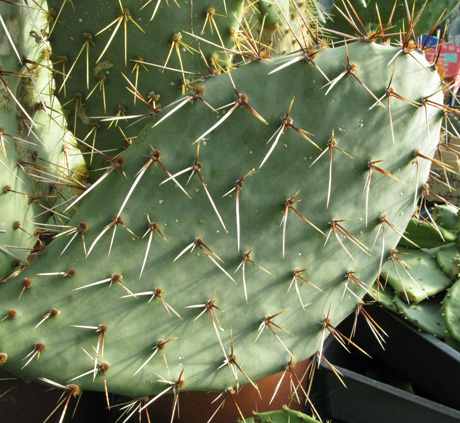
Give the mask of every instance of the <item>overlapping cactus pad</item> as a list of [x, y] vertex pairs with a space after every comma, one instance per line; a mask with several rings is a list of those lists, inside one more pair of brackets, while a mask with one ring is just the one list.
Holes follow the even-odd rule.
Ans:
[[[193, 86], [146, 126], [124, 153], [108, 160], [99, 180], [84, 192], [81, 206], [67, 225], [73, 229], [55, 239], [35, 262], [0, 288], [0, 310], [6, 317], [0, 324], [0, 352], [5, 355], [5, 369], [32, 380], [42, 377], [63, 385], [76, 384], [82, 389], [103, 390], [138, 397], [170, 390], [221, 390], [249, 383], [280, 370], [293, 357], [299, 361], [321, 351], [323, 340], [373, 287], [383, 263], [399, 258], [394, 248], [414, 210], [418, 191], [424, 196], [430, 188], [422, 186], [428, 175], [429, 161], [439, 141], [442, 96], [440, 79], [421, 52], [358, 41], [312, 54], [312, 50], [268, 61], [256, 61]], [[25, 279], [33, 282], [30, 288], [23, 289]]]
[[284, 408], [286, 409], [271, 412], [257, 413], [256, 416], [245, 420], [247, 422], [254, 423], [258, 422], [263, 423], [282, 423], [286, 422], [293, 423], [301, 422], [310, 423], [318, 423], [318, 420], [315, 420], [308, 416], [298, 412]]
[[[184, 4], [177, 2], [146, 1], [143, 5], [137, 0], [112, 1], [108, 0], [98, 1], [96, 6], [93, 1], [81, 1], [72, 5], [61, 0], [49, 0], [49, 7], [60, 12], [54, 21], [50, 37], [56, 64], [56, 93], [67, 111], [70, 127], [75, 135], [90, 145], [96, 145], [99, 150], [111, 150], [126, 146], [125, 138], [121, 137], [114, 138], [112, 129], [118, 124], [127, 137], [136, 136], [140, 126], [130, 126], [131, 121], [102, 121], [95, 116], [118, 116], [142, 114], [148, 110], [142, 100], [132, 94], [136, 91], [141, 94], [150, 105], [150, 112], [153, 117], [164, 107], [186, 90], [187, 83], [199, 74], [220, 73], [233, 56], [222, 51], [221, 45], [231, 49], [235, 46], [236, 31], [242, 18], [243, 6], [242, 0], [215, 1], [209, 2], [201, 0]], [[88, 154], [86, 158], [91, 170], [104, 166], [104, 157]], [[179, 72], [165, 71], [163, 66], [174, 69]], [[131, 86], [127, 85], [127, 80], [131, 81]], [[204, 37], [208, 42], [199, 40]]]
[[[458, 208], [452, 205], [436, 205], [433, 209], [432, 214], [420, 225], [414, 217], [405, 231], [411, 240], [417, 240], [420, 249], [403, 238], [396, 249], [406, 257], [397, 264], [398, 272], [390, 268], [386, 277], [388, 284], [385, 289], [375, 293], [374, 297], [383, 306], [389, 310], [399, 314], [419, 328], [443, 340], [449, 345], [458, 349], [459, 333], [458, 317], [459, 303], [459, 279], [458, 266], [459, 258], [458, 235], [459, 229]], [[402, 241], [406, 244], [413, 248], [405, 248]]]

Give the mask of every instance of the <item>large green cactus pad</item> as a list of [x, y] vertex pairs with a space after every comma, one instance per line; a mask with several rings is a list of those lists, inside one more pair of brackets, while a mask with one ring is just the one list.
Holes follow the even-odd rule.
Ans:
[[40, 242], [34, 231], [39, 228], [35, 224], [45, 222], [49, 216], [47, 211], [66, 190], [62, 185], [70, 182], [73, 176], [72, 169], [78, 162], [79, 154], [73, 154], [72, 141], [66, 134], [66, 124], [53, 90], [54, 85], [48, 44], [39, 36], [40, 30], [46, 23], [46, 17], [38, 7], [18, 13], [18, 8], [2, 2], [0, 9], [2, 24], [0, 31], [0, 232], [0, 281], [9, 276], [16, 266], [24, 264], [31, 251], [40, 247]]
[[416, 304], [409, 305], [402, 299], [396, 296], [394, 301], [400, 314], [406, 319], [423, 331], [430, 333], [441, 339], [444, 339], [449, 335], [441, 313], [441, 305], [438, 298], [426, 300]]
[[418, 303], [447, 289], [454, 282], [440, 271], [435, 257], [435, 253], [422, 249], [407, 249], [398, 247], [398, 250], [401, 255], [403, 262], [398, 264], [397, 269], [390, 266], [384, 270], [388, 282], [399, 296], [408, 303]]
[[[187, 85], [183, 83], [196, 79], [198, 75], [221, 71], [229, 62], [231, 56], [224, 51], [224, 46], [232, 50], [239, 35], [236, 31], [243, 7], [242, 0], [225, 0], [179, 2], [125, 0], [121, 1], [103, 0], [96, 3], [92, 1], [80, 1], [73, 4], [60, 0], [49, 0], [49, 5], [57, 14], [50, 32], [50, 38], [56, 70], [60, 72], [56, 77], [57, 85], [56, 94], [68, 112], [70, 130], [80, 139], [100, 150], [112, 150], [126, 147], [126, 140], [120, 136], [119, 127], [127, 137], [135, 136], [142, 126], [134, 125], [132, 120], [102, 121], [94, 117], [121, 117], [142, 114], [150, 111], [154, 116], [160, 104], [164, 107], [180, 95]], [[96, 169], [105, 163], [100, 157], [88, 154], [85, 159]], [[147, 109], [140, 96], [150, 103], [152, 110]], [[212, 45], [192, 36], [205, 37]], [[163, 66], [177, 70], [164, 70]]]
[[[109, 391], [134, 396], [144, 396], [166, 390], [222, 390], [248, 381], [235, 362], [252, 381], [283, 369], [292, 353], [298, 361], [317, 352], [329, 331], [351, 312], [378, 276], [381, 259], [389, 257], [401, 234], [414, 210], [414, 192], [427, 177], [430, 162], [421, 158], [432, 154], [438, 142], [441, 113], [432, 103], [442, 103], [439, 78], [420, 53], [400, 54], [395, 72], [393, 59], [400, 49], [361, 42], [322, 51], [311, 64], [301, 60], [280, 69], [287, 59], [251, 63], [227, 74], [210, 77], [203, 85], [202, 103], [198, 87], [180, 99], [182, 106], [152, 129], [151, 123], [119, 159], [108, 164], [107, 176], [87, 194], [71, 223], [76, 230], [53, 241], [44, 254], [19, 276], [0, 288], [0, 309], [6, 316], [12, 309], [17, 315], [0, 322], [0, 352], [8, 355], [4, 367], [24, 378], [44, 377], [64, 385], [74, 378], [89, 372], [75, 381], [82, 389], [104, 389], [104, 378]], [[24, 277], [34, 282], [18, 301]], [[419, 107], [398, 98], [384, 98], [387, 92], [421, 103]], [[227, 105], [227, 114], [217, 113], [207, 105], [217, 108]], [[94, 360], [103, 374], [93, 376]], [[82, 244], [82, 231], [85, 239], [87, 258]], [[164, 183], [170, 173], [177, 176]]]

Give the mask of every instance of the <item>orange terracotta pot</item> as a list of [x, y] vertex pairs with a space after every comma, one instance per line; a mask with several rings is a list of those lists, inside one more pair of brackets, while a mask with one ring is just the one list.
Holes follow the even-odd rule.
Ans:
[[[305, 397], [299, 388], [297, 392], [300, 403], [291, 399], [292, 387], [298, 385], [294, 376], [287, 372], [281, 372], [256, 381], [260, 392], [260, 396], [256, 389], [249, 384], [241, 388], [238, 394], [233, 395], [227, 394], [217, 398], [220, 393], [198, 392], [182, 392], [179, 396], [179, 416], [174, 416], [173, 423], [207, 423], [212, 416], [211, 423], [233, 423], [241, 419], [240, 412], [246, 418], [253, 416], [253, 411], [261, 412], [280, 409], [285, 405], [294, 410], [304, 410]], [[163, 395], [148, 408], [149, 418], [156, 423], [167, 423], [171, 422], [171, 416], [174, 399], [174, 395]], [[306, 360], [297, 364], [294, 369], [295, 374], [300, 380], [307, 371], [310, 360]], [[148, 421], [144, 413], [143, 420]], [[277, 387], [282, 377], [282, 383]], [[276, 389], [276, 396], [272, 399]], [[225, 397], [225, 403], [221, 404]]]
[[[237, 394], [218, 397], [220, 393], [210, 392], [180, 392], [178, 410], [173, 420], [174, 423], [207, 423], [211, 418], [211, 423], [232, 423], [240, 420], [242, 414], [245, 418], [253, 416], [253, 411], [261, 412], [280, 409], [287, 404], [291, 409], [300, 410], [304, 408], [305, 398], [300, 389], [297, 390], [296, 400], [291, 400], [292, 386], [297, 386], [296, 376], [301, 380], [311, 360], [307, 360], [296, 364], [292, 375], [288, 372], [282, 372], [256, 381], [261, 395], [250, 384], [241, 388]], [[21, 381], [0, 369], [0, 423], [42, 423], [50, 414], [61, 400], [62, 391], [41, 384]], [[73, 419], [71, 419], [76, 402], [72, 397], [64, 422], [81, 423], [115, 423], [120, 414], [119, 407], [113, 406], [110, 411], [106, 409], [105, 397], [103, 393], [90, 393], [83, 393], [83, 395]], [[142, 421], [135, 413], [128, 422], [149, 422], [147, 412], [152, 423], [170, 423], [175, 395], [169, 394], [162, 396], [142, 412]], [[48, 422], [52, 423], [59, 421], [63, 408], [63, 403]], [[240, 373], [240, 380], [244, 379]]]

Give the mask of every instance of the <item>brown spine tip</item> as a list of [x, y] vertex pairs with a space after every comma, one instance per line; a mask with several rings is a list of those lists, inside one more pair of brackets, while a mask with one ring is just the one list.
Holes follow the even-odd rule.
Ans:
[[162, 155], [160, 151], [158, 150], [152, 150], [152, 151], [150, 155], [150, 156], [153, 160], [158, 161], [161, 157]]
[[12, 319], [16, 317], [17, 315], [17, 311], [13, 310], [9, 310], [6, 315], [5, 318], [9, 318]]
[[35, 343], [35, 348], [33, 349], [37, 352], [42, 352], [46, 350], [46, 348], [45, 344], [41, 343], [37, 343], [36, 345]]
[[123, 169], [124, 166], [126, 162], [125, 158], [120, 156], [115, 159], [115, 164], [119, 169]]
[[60, 311], [54, 308], [49, 311], [50, 317], [57, 317], [60, 313]]
[[106, 324], [103, 324], [99, 325], [97, 330], [95, 331], [98, 333], [100, 333], [105, 334], [108, 330], [108, 326]]
[[88, 229], [88, 224], [85, 222], [80, 222], [78, 226], [77, 227], [77, 231], [82, 234], [84, 234]]
[[32, 281], [28, 278], [24, 278], [22, 282], [22, 287], [26, 289], [31, 287], [32, 285]]
[[75, 269], [71, 269], [65, 273], [65, 276], [70, 277], [72, 277], [76, 275], [77, 274], [77, 270]]
[[202, 86], [198, 86], [194, 88], [194, 94], [195, 98], [201, 98], [204, 94], [204, 87]]
[[264, 49], [260, 52], [259, 57], [263, 59], [268, 59], [270, 56], [270, 51], [268, 49]]
[[20, 300], [25, 290], [31, 287], [32, 285], [32, 281], [28, 278], [24, 278], [22, 282], [22, 289], [19, 296], [18, 300]]
[[81, 389], [76, 385], [72, 385], [67, 385], [65, 388], [67, 392], [74, 397], [80, 396], [82, 393]]
[[104, 374], [109, 370], [110, 366], [106, 363], [100, 363], [97, 365], [97, 369], [99, 373]]
[[115, 274], [112, 274], [111, 278], [113, 282], [120, 282], [122, 278], [122, 275], [117, 273], [113, 273]]

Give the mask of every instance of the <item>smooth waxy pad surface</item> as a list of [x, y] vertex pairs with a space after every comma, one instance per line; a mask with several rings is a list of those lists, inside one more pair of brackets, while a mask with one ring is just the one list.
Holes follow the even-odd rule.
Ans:
[[[200, 102], [197, 87], [168, 109], [183, 105], [155, 127], [150, 123], [118, 161], [108, 162], [107, 174], [86, 196], [69, 224], [81, 229], [84, 222], [85, 256], [81, 231], [58, 237], [35, 263], [0, 289], [0, 310], [16, 310], [17, 317], [0, 322], [0, 351], [9, 355], [4, 367], [26, 378], [46, 377], [62, 384], [80, 376], [75, 382], [83, 389], [104, 389], [104, 378], [109, 391], [138, 396], [172, 390], [219, 390], [250, 382], [241, 370], [253, 381], [284, 368], [284, 363], [294, 356], [298, 361], [316, 353], [333, 327], [354, 310], [361, 297], [372, 288], [381, 266], [392, 266], [400, 233], [413, 214], [415, 192], [426, 178], [430, 163], [419, 155], [430, 156], [438, 143], [441, 112], [429, 102], [442, 103], [439, 78], [419, 53], [399, 54], [397, 65], [393, 60], [399, 48], [359, 42], [319, 52], [313, 64], [292, 56], [267, 62], [254, 62], [226, 74], [207, 79]], [[18, 301], [24, 277], [34, 282]], [[43, 319], [53, 309], [60, 314]], [[37, 354], [38, 343], [47, 347]]]

